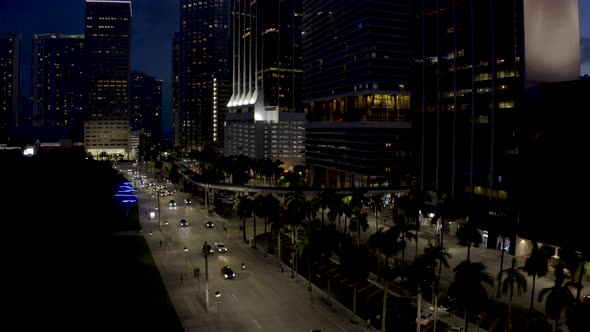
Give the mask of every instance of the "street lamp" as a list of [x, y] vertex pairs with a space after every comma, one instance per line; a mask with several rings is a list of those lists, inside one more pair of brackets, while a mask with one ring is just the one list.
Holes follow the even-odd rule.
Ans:
[[166, 247], [168, 247], [168, 237], [167, 233], [168, 225], [168, 221], [166, 220], [164, 224], [165, 226], [165, 234], [166, 240], [165, 244], [166, 242]]
[[[184, 271], [184, 275], [187, 276], [187, 259], [188, 261], [186, 254], [184, 255], [185, 261], [184, 267], [185, 267]], [[185, 253], [188, 252], [188, 248], [186, 247], [184, 247], [183, 250]]]
[[220, 309], [219, 311], [220, 299], [221, 295], [220, 291], [216, 291], [215, 294], [216, 299], [217, 313], [217, 324], [219, 324], [219, 317]]

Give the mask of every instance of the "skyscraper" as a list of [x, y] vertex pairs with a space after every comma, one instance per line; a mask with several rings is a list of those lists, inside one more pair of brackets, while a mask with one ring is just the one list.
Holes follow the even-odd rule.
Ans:
[[130, 80], [130, 97], [131, 102], [130, 125], [130, 129], [135, 132], [139, 131], [143, 131], [143, 142], [148, 143], [160, 143], [162, 136], [162, 81], [140, 72], [132, 72]]
[[474, 1], [418, 1], [419, 33], [421, 41], [418, 50], [420, 59], [413, 93], [415, 114], [414, 122], [419, 131], [419, 182], [423, 190], [445, 193], [454, 200], [467, 203], [478, 211], [478, 218], [469, 219], [478, 222], [488, 247], [495, 247], [502, 235], [514, 239], [513, 227], [505, 227], [516, 223], [518, 208], [514, 199], [515, 168], [520, 157], [518, 139], [520, 133], [517, 121], [526, 87], [534, 83], [579, 79], [579, 50], [578, 1], [480, 0]]
[[34, 127], [70, 127], [77, 130], [81, 133], [83, 126], [83, 79], [82, 56], [84, 41], [84, 35], [68, 35], [57, 33], [49, 33], [47, 34], [34, 34], [33, 39], [32, 92], [33, 112], [32, 118]]
[[99, 115], [129, 115], [129, 92], [131, 21], [132, 14], [131, 1], [117, 0], [86, 0], [85, 47], [85, 57], [86, 65], [85, 76], [88, 82], [86, 95], [87, 101], [86, 113], [92, 116]]
[[130, 158], [130, 129], [129, 118], [130, 106], [129, 95], [131, 20], [132, 14], [131, 1], [119, 0], [86, 0], [85, 49], [85, 75], [87, 82], [85, 89], [86, 107], [84, 111], [86, 115], [84, 138], [87, 151], [96, 154], [114, 154], [121, 155], [125, 159]]
[[0, 35], [0, 142], [5, 143], [8, 135], [8, 130], [12, 127], [19, 125], [20, 111], [20, 81], [22, 38], [21, 34]]
[[302, 22], [301, 1], [296, 0], [280, 1], [259, 1], [255, 2], [234, 0], [231, 12], [232, 78], [232, 86], [225, 129], [225, 156], [242, 154], [255, 159], [281, 159], [287, 168], [302, 163], [304, 144], [304, 116], [300, 102], [302, 69], [301, 64], [301, 26]]
[[310, 167], [313, 186], [330, 187], [364, 187], [376, 182], [387, 182], [392, 186], [409, 185], [407, 179], [411, 172], [410, 73], [413, 51], [412, 40], [413, 0], [377, 1], [371, 0], [323, 1], [305, 0], [303, 4], [304, 11], [303, 36], [303, 56], [304, 70], [303, 99], [307, 120], [305, 136], [305, 161]]
[[229, 95], [229, 5], [229, 0], [181, 0], [180, 31], [175, 38], [173, 49], [174, 54], [173, 61], [178, 60], [178, 65], [173, 71], [178, 80], [177, 96], [178, 100], [178, 111], [175, 120], [175, 134], [178, 138], [179, 147], [186, 151], [202, 149], [205, 145], [214, 144], [218, 146], [223, 146], [223, 121]]

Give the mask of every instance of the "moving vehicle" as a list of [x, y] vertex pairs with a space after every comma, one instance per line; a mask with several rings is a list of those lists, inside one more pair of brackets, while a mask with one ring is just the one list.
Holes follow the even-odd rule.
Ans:
[[176, 207], [177, 205], [175, 200], [170, 200], [169, 202], [169, 206], [172, 207]]
[[458, 325], [453, 325], [449, 328], [448, 332], [463, 332], [464, 330], [464, 328]]
[[214, 226], [213, 222], [209, 221], [205, 222], [205, 227], [209, 228], [213, 228]]
[[184, 219], [181, 219], [179, 223], [179, 225], [183, 227], [187, 227], [188, 226], [188, 222]]
[[192, 200], [189, 198], [185, 198], [184, 201], [185, 204], [192, 204]]
[[221, 269], [221, 274], [225, 277], [223, 278], [228, 279], [235, 278], [235, 274], [232, 269], [228, 266], [223, 266]]
[[218, 252], [222, 253], [226, 253], [227, 252], [227, 248], [223, 243], [217, 242], [216, 241], [215, 246]]
[[417, 316], [416, 320], [417, 324], [419, 321], [420, 325], [428, 325], [428, 324], [433, 318], [433, 314], [429, 312], [425, 311], [422, 311], [419, 318]]

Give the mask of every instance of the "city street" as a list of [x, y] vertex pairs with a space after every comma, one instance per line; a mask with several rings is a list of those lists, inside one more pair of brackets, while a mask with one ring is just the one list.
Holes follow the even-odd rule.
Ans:
[[[266, 257], [237, 239], [227, 237], [218, 222], [218, 218], [207, 218], [204, 211], [195, 203], [184, 206], [183, 201], [188, 194], [176, 193], [172, 196], [160, 197], [160, 227], [158, 227], [158, 211], [152, 219], [150, 215], [157, 205], [157, 197], [150, 197], [152, 192], [141, 189], [138, 193], [142, 229], [172, 300], [186, 331], [222, 330], [227, 331], [306, 331], [317, 329], [323, 331], [345, 331], [366, 330], [364, 326], [351, 323], [352, 313], [338, 305], [326, 306], [322, 300], [326, 295], [314, 288], [312, 292], [307, 291], [307, 282], [299, 277], [291, 279], [289, 273], [281, 273], [278, 263], [272, 255]], [[205, 240], [210, 244], [222, 241], [228, 248], [228, 253], [214, 253], [208, 257], [209, 283], [209, 303], [207, 307], [205, 276], [205, 261], [200, 250]], [[229, 265], [237, 275], [234, 279], [225, 280], [220, 271], [223, 265]], [[215, 228], [206, 228], [203, 223], [211, 219], [215, 224]], [[186, 219], [189, 223], [188, 227], [179, 226], [179, 219]], [[174, 199], [179, 205], [175, 208], [168, 207], [170, 199]], [[242, 261], [246, 267], [245, 271], [240, 268]], [[199, 269], [198, 278], [194, 273], [195, 269]], [[217, 291], [221, 296], [215, 297]]]

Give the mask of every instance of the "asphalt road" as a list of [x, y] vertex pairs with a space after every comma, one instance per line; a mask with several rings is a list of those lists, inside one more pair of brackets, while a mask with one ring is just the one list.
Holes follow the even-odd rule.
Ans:
[[[159, 228], [157, 211], [152, 219], [150, 214], [158, 204], [156, 197], [150, 197], [152, 192], [141, 188], [138, 192], [141, 224], [161, 274], [186, 331], [309, 331], [313, 329], [324, 331], [345, 331], [366, 330], [364, 324], [351, 324], [352, 313], [337, 305], [328, 306], [321, 300], [327, 296], [315, 288], [311, 292], [307, 290], [307, 282], [300, 278], [291, 278], [287, 270], [282, 274], [275, 258], [270, 255], [266, 257], [236, 237], [228, 237], [224, 232], [220, 221], [206, 216], [204, 209], [200, 209], [198, 202], [188, 205], [183, 202], [189, 194], [179, 192], [172, 196], [160, 197]], [[205, 241], [212, 245], [216, 242], [223, 242], [228, 248], [228, 253], [215, 253], [208, 257], [208, 288], [205, 283], [205, 259], [200, 250]], [[229, 265], [237, 275], [234, 279], [225, 280], [220, 271], [223, 265]], [[207, 229], [203, 223], [212, 219], [216, 227]], [[189, 223], [189, 227], [180, 227], [179, 220], [186, 219]], [[177, 208], [169, 208], [169, 199], [177, 201]], [[199, 277], [195, 278], [194, 269], [199, 269]], [[245, 271], [240, 268], [242, 261], [246, 266]], [[209, 295], [209, 304], [206, 299], [207, 287]], [[220, 298], [214, 296], [215, 292], [220, 292]]]

